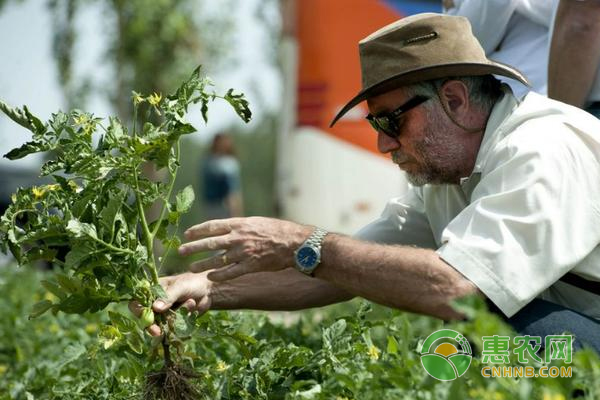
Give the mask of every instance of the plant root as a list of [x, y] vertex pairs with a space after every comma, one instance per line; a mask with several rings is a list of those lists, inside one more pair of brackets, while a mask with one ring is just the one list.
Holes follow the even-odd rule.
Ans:
[[190, 370], [177, 365], [171, 364], [162, 368], [160, 371], [151, 372], [146, 375], [146, 382], [144, 390], [144, 400], [196, 400], [204, 398], [202, 394], [194, 385], [191, 380], [199, 377], [199, 375]]

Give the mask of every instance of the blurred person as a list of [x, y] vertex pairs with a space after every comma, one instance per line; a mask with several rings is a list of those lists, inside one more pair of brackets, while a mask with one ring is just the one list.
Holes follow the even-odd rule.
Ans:
[[228, 134], [220, 133], [214, 136], [208, 155], [202, 165], [203, 188], [202, 193], [203, 207], [205, 219], [209, 220], [233, 217], [239, 217], [243, 215], [243, 200], [241, 188], [240, 168], [232, 138]]
[[[406, 195], [390, 200], [379, 218], [351, 237], [284, 220], [256, 217], [207, 221], [189, 228], [179, 252], [183, 257], [207, 250], [221, 250], [225, 253], [190, 264], [191, 272], [160, 278], [167, 295], [153, 303], [154, 312], [163, 313], [176, 304], [200, 312], [212, 309], [294, 310], [331, 304], [358, 296], [383, 305], [448, 320], [465, 318], [451, 303], [466, 295], [482, 295], [521, 335], [542, 336], [570, 332], [576, 336], [575, 347], [587, 344], [600, 351], [600, 214], [597, 203], [600, 193], [600, 122], [589, 113], [531, 92], [521, 99], [493, 76], [500, 75], [527, 84], [526, 78], [515, 68], [489, 60], [473, 34], [467, 18], [430, 13], [408, 16], [377, 31], [359, 43], [363, 89], [344, 106], [331, 123], [365, 100], [370, 111], [366, 118], [374, 128], [379, 151], [388, 154], [413, 184]], [[162, 334], [155, 324], [148, 329], [152, 335]]]
[[600, 80], [598, 73], [600, 66], [600, 0], [561, 0], [556, 13], [550, 49], [550, 56], [548, 68], [548, 93], [550, 97], [587, 110], [600, 119]]
[[[479, 41], [490, 59], [499, 62], [511, 65], [520, 70], [528, 79], [531, 84], [532, 90], [545, 95], [547, 91], [547, 70], [549, 41], [552, 16], [558, 0], [443, 0], [444, 12], [450, 15], [464, 16], [469, 19], [475, 36]], [[506, 80], [517, 97], [521, 97], [527, 93], [530, 88], [517, 82]]]

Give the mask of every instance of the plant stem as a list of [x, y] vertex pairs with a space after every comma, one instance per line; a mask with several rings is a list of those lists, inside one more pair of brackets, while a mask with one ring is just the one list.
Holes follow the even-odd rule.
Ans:
[[176, 145], [176, 160], [174, 170], [172, 171], [169, 170], [170, 177], [169, 188], [166, 197], [162, 200], [164, 201], [159, 216], [159, 218], [155, 227], [153, 230], [152, 235], [153, 239], [155, 237], [160, 227], [161, 223], [165, 216], [165, 214], [169, 204], [169, 200], [173, 191], [179, 166], [180, 156], [180, 140], [177, 140]]
[[162, 345], [164, 353], [164, 359], [165, 365], [167, 368], [171, 367], [173, 362], [172, 361], [170, 353], [170, 346], [169, 342], [167, 338], [168, 334], [164, 334], [163, 336]]
[[117, 252], [128, 254], [135, 254], [135, 252], [129, 249], [114, 246], [98, 238], [95, 238], [90, 236], [93, 240], [109, 249], [114, 251]]
[[136, 203], [140, 217], [141, 224], [143, 236], [147, 248], [148, 256], [147, 260], [150, 270], [152, 276], [152, 280], [155, 285], [159, 285], [158, 275], [154, 259], [153, 248], [153, 237], [149, 229], [144, 210], [141, 197], [137, 172], [137, 166], [134, 166], [133, 170], [133, 174], [135, 185], [135, 189]]

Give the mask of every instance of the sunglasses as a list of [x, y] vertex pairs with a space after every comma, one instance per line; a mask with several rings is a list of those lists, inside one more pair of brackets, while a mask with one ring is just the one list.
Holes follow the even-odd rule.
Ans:
[[380, 132], [394, 139], [397, 139], [400, 133], [399, 125], [397, 123], [398, 119], [405, 113], [430, 99], [429, 97], [417, 95], [406, 102], [396, 109], [390, 112], [385, 112], [375, 116], [369, 114], [365, 117], [376, 131]]

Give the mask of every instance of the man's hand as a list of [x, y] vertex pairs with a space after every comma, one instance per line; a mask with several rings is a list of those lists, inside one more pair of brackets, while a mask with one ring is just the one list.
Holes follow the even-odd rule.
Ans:
[[[166, 298], [156, 300], [152, 306], [152, 310], [156, 313], [163, 313], [174, 307], [184, 307], [190, 311], [194, 311], [201, 314], [210, 309], [211, 304], [210, 291], [212, 286], [211, 282], [207, 279], [207, 273], [193, 273], [189, 272], [178, 275], [164, 277], [159, 280], [167, 295]], [[129, 303], [129, 308], [132, 313], [140, 318], [144, 307], [139, 303], [134, 301]], [[149, 333], [153, 336], [160, 336], [162, 333], [158, 325], [152, 324], [147, 328]]]
[[245, 274], [263, 271], [277, 271], [294, 265], [294, 250], [300, 246], [308, 237], [312, 231], [313, 227], [296, 224], [288, 221], [261, 217], [251, 217], [247, 218], [235, 218], [209, 221], [189, 228], [185, 233], [185, 238], [189, 241], [178, 248], [180, 255], [184, 256], [203, 251], [225, 250], [225, 252], [217, 256], [190, 264], [190, 270], [198, 272], [218, 268], [207, 276], [210, 280], [218, 282], [233, 279]]

